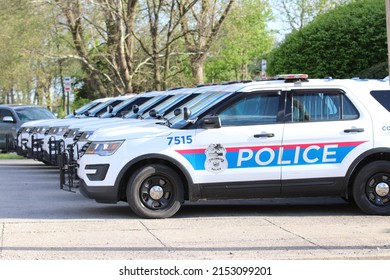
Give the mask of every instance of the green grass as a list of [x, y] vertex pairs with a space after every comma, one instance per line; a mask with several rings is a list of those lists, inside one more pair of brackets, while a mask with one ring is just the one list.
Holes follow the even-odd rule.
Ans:
[[23, 157], [13, 153], [0, 153], [0, 159], [22, 159]]

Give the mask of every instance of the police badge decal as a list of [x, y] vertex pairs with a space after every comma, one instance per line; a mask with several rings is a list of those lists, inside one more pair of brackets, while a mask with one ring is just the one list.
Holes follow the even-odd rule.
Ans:
[[206, 158], [205, 164], [205, 169], [210, 172], [215, 173], [219, 173], [225, 171], [228, 167], [228, 162], [226, 158], [226, 149], [220, 144], [210, 144], [206, 150], [205, 152]]

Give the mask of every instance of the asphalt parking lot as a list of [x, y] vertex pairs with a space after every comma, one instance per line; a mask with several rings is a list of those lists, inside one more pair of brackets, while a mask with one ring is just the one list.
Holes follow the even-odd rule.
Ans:
[[390, 217], [372, 216], [365, 215], [356, 207], [337, 198], [316, 199], [264, 200], [221, 202], [205, 202], [185, 204], [173, 218], [161, 220], [140, 219], [132, 213], [125, 202], [114, 205], [99, 204], [85, 198], [79, 193], [72, 193], [60, 190], [58, 170], [35, 161], [22, 159], [23, 160], [0, 160], [0, 260], [76, 260], [80, 259], [97, 260], [134, 260], [173, 259], [177, 260], [252, 259], [274, 260], [307, 259], [390, 259]]

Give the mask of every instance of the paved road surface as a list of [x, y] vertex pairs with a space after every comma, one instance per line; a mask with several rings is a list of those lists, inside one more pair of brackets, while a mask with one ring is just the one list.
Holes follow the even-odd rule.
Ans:
[[140, 219], [132, 213], [126, 203], [112, 205], [98, 204], [83, 197], [78, 193], [71, 193], [59, 190], [58, 169], [30, 160], [0, 160], [0, 260], [76, 260], [80, 259], [97, 260], [152, 260], [156, 259], [195, 260], [239, 260], [248, 259], [275, 260], [308, 259], [390, 259], [390, 217], [372, 216], [365, 215], [356, 207], [336, 198], [324, 199], [257, 200], [256, 201], [214, 202], [191, 203], [183, 206], [177, 215], [170, 219], [158, 220]]

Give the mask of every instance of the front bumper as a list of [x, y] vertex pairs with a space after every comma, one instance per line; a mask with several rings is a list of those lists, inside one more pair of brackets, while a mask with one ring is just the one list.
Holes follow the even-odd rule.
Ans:
[[96, 200], [96, 202], [101, 203], [109, 203], [114, 204], [118, 202], [119, 200], [118, 195], [118, 191], [117, 187], [113, 186], [89, 186], [81, 179], [79, 182], [79, 190], [82, 195], [88, 198]]

